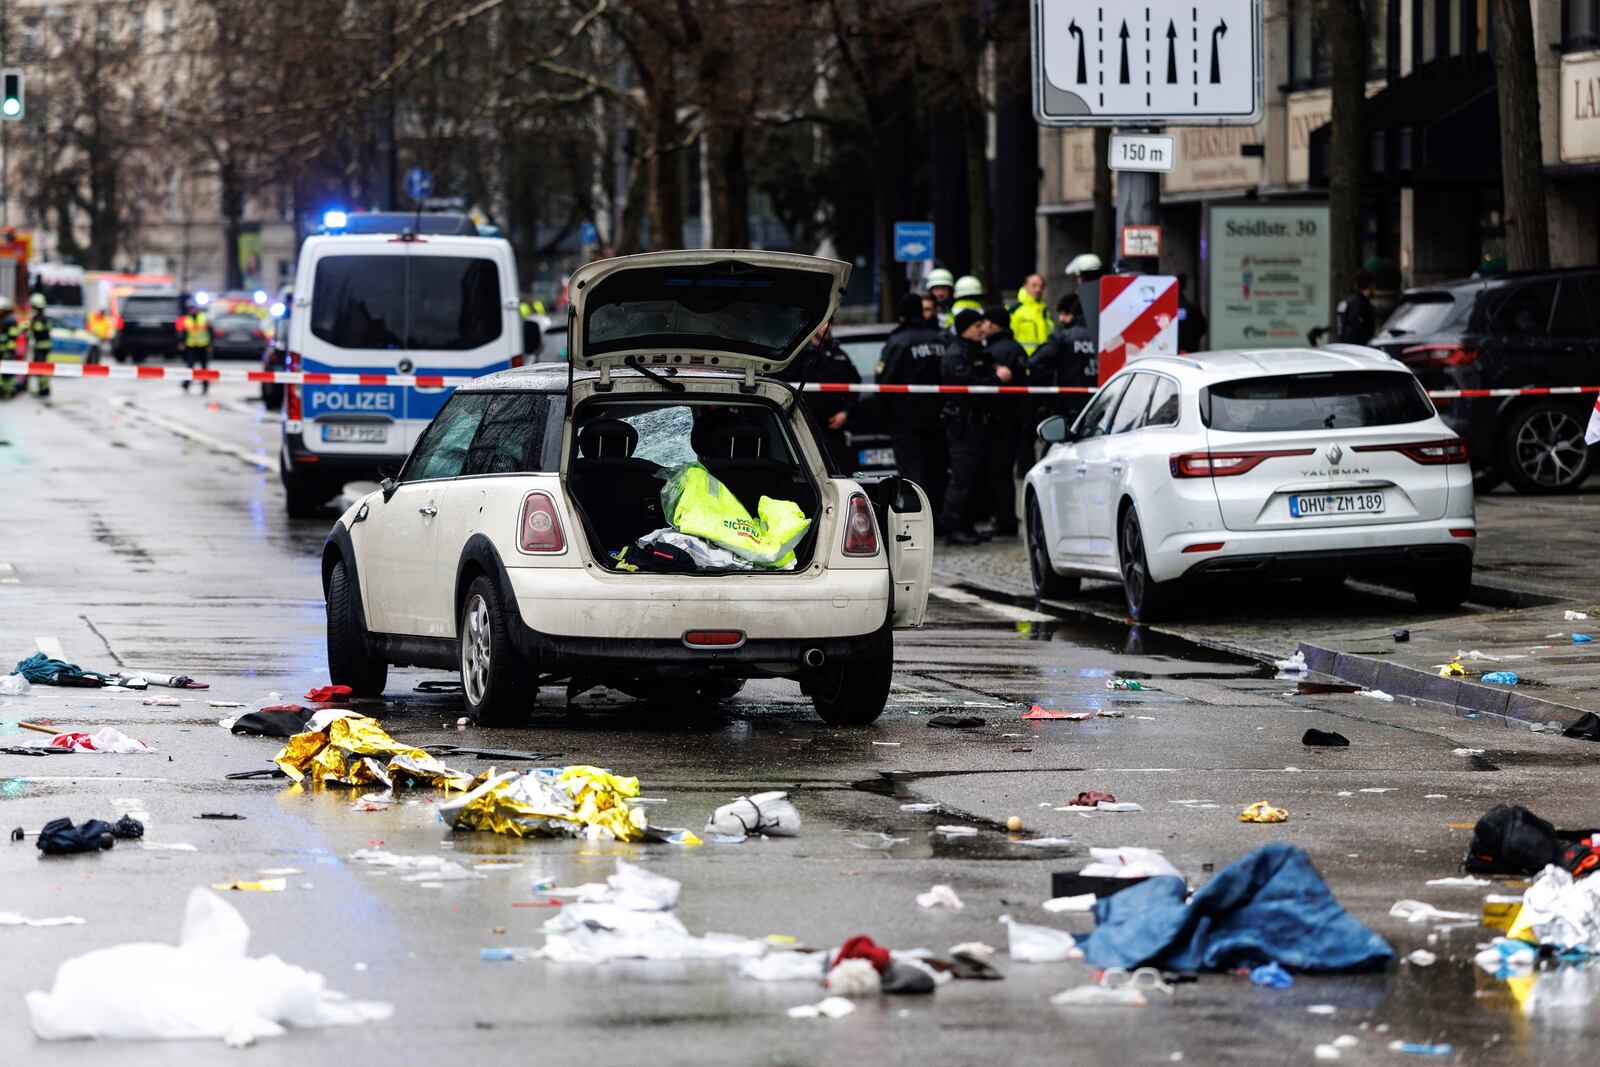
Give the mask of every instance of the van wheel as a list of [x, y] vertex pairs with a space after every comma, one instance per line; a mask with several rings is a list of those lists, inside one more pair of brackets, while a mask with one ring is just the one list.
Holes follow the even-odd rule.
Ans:
[[510, 623], [499, 593], [489, 578], [480, 575], [470, 585], [461, 609], [458, 643], [464, 701], [473, 718], [483, 725], [508, 725], [523, 721], [527, 718], [537, 697], [537, 689], [530, 691], [524, 683], [510, 638]]
[[1073, 596], [1079, 592], [1081, 581], [1077, 576], [1064, 576], [1056, 572], [1049, 558], [1042, 516], [1036, 498], [1030, 494], [1026, 504], [1026, 531], [1029, 568], [1036, 599], [1059, 598]]
[[285, 494], [286, 513], [291, 518], [301, 519], [314, 518], [330, 494], [324, 494], [315, 481], [293, 471], [285, 470], [282, 477]]
[[1571, 406], [1558, 402], [1542, 402], [1520, 409], [1508, 421], [1501, 435], [1499, 458], [1508, 479], [1518, 491], [1526, 493], [1556, 493], [1574, 491], [1586, 480], [1591, 468], [1591, 454], [1585, 442], [1585, 416], [1579, 416]]
[[815, 709], [824, 722], [834, 726], [866, 726], [875, 721], [882, 713], [887, 702], [893, 671], [892, 638], [882, 655], [872, 660], [845, 664], [825, 672], [809, 685], [809, 689]]
[[335, 564], [330, 581], [327, 602], [327, 656], [331, 683], [338, 685], [348, 685], [356, 696], [374, 697], [381, 695], [386, 685], [388, 665], [383, 659], [372, 656], [368, 650], [367, 629], [355, 602], [354, 586], [344, 561]]
[[1155, 581], [1150, 574], [1142, 531], [1136, 507], [1129, 505], [1123, 516], [1120, 535], [1120, 565], [1129, 615], [1137, 623], [1147, 623], [1157, 621], [1169, 614], [1175, 599], [1175, 583]]

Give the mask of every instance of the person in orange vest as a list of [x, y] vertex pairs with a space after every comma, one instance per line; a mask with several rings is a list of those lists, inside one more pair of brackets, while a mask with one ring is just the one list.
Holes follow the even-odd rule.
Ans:
[[[184, 335], [184, 363], [192, 370], [198, 367], [204, 369], [209, 367], [212, 351], [212, 336], [208, 317], [196, 302], [191, 300], [188, 307], [188, 313], [178, 323]], [[210, 381], [201, 381], [202, 395], [208, 394]], [[183, 391], [188, 392], [192, 383], [186, 379], [182, 384]]]

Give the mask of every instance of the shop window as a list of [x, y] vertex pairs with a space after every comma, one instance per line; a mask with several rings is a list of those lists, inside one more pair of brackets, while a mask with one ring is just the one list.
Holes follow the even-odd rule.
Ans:
[[1577, 51], [1600, 47], [1600, 0], [1563, 0], [1561, 45], [1564, 51]]
[[[1291, 86], [1296, 89], [1327, 85], [1331, 78], [1331, 53], [1323, 16], [1324, 0], [1293, 0], [1290, 28]], [[1377, 80], [1395, 76], [1398, 71], [1399, 16], [1401, 0], [1363, 0], [1362, 5], [1365, 21], [1369, 79]]]

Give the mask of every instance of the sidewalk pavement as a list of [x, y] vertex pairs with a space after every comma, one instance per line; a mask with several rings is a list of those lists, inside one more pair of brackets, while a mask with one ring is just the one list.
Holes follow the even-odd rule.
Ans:
[[[1600, 486], [1578, 494], [1535, 498], [1506, 490], [1479, 498], [1477, 564], [1468, 605], [1444, 615], [1420, 610], [1409, 595], [1355, 581], [1330, 597], [1308, 605], [1304, 588], [1293, 584], [1211, 587], [1174, 619], [1154, 627], [1198, 642], [1271, 660], [1302, 650], [1314, 672], [1399, 696], [1444, 704], [1466, 714], [1492, 714], [1529, 722], [1569, 725], [1586, 711], [1600, 711], [1600, 554]], [[1033, 600], [1023, 541], [1017, 538], [965, 549], [941, 545], [935, 556], [935, 582], [1019, 604]], [[1086, 580], [1079, 595], [1056, 603], [1096, 616], [1126, 619], [1119, 584]], [[1483, 684], [1478, 677], [1491, 671], [1512, 671], [1520, 677], [1515, 687]], [[1440, 677], [1437, 667], [1455, 660], [1459, 652], [1468, 677]], [[1566, 621], [1568, 609], [1588, 613], [1591, 620]], [[1595, 636], [1594, 644], [1572, 642], [1572, 632]], [[1396, 642], [1395, 630], [1409, 630], [1409, 641]]]

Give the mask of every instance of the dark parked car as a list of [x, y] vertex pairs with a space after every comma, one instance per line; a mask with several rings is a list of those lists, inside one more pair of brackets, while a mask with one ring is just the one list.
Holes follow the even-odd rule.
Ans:
[[177, 322], [184, 312], [181, 295], [175, 293], [134, 293], [120, 299], [118, 310], [123, 322], [113, 345], [113, 352], [117, 362], [140, 362], [151, 357], [162, 358], [181, 354], [182, 338]]
[[[879, 407], [874, 401], [875, 394], [860, 395], [857, 411], [846, 431], [846, 437], [855, 455], [855, 473], [874, 475], [895, 473], [896, 467], [892, 446], [877, 414]], [[896, 325], [891, 323], [836, 325], [833, 330], [833, 338], [843, 349], [855, 367], [863, 383], [873, 383], [884, 344]]]
[[[1372, 344], [1410, 366], [1427, 389], [1484, 389], [1600, 385], [1600, 268], [1509, 273], [1409, 289]], [[1437, 406], [1445, 422], [1468, 442], [1478, 488], [1485, 491], [1505, 479], [1522, 492], [1561, 492], [1578, 488], [1590, 473], [1592, 460], [1583, 438], [1595, 396], [1579, 395], [1440, 400]]]
[[223, 313], [212, 316], [210, 320], [214, 357], [218, 359], [231, 359], [238, 358], [254, 360], [260, 356], [268, 338], [269, 321], [258, 315], [243, 313]]

